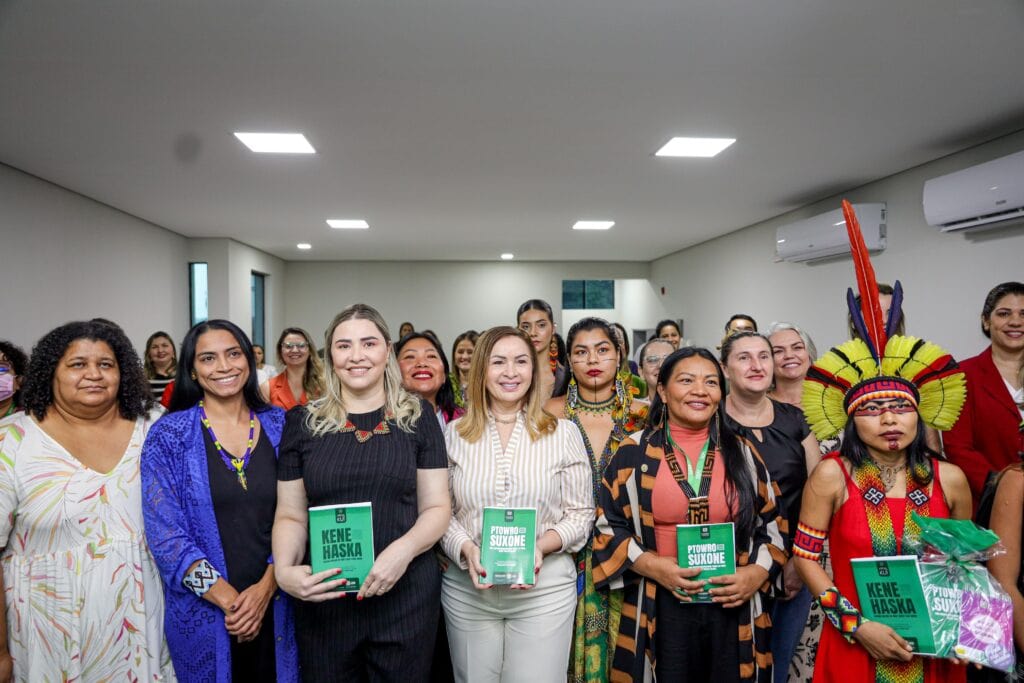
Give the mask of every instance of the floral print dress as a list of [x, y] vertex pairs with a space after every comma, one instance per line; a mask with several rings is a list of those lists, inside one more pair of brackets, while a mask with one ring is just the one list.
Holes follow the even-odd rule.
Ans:
[[14, 662], [15, 681], [175, 681], [163, 631], [163, 599], [159, 575], [146, 544], [141, 511], [140, 452], [151, 419], [138, 418], [126, 450], [117, 465], [107, 474], [90, 470], [41, 429], [29, 415], [22, 413], [0, 421], [0, 540], [8, 632], [8, 646]]

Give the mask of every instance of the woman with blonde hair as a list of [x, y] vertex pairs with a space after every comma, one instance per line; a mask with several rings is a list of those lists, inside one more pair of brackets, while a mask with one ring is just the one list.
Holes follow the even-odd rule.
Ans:
[[278, 357], [283, 363], [283, 371], [260, 384], [260, 391], [266, 401], [287, 411], [297, 405], [304, 405], [311, 400], [318, 398], [324, 394], [323, 366], [316, 352], [316, 347], [307, 331], [297, 327], [289, 327], [282, 331], [276, 347]]
[[[511, 327], [495, 327], [481, 334], [470, 369], [469, 382], [472, 401], [465, 416], [448, 425], [446, 430], [453, 515], [441, 544], [452, 561], [443, 574], [442, 595], [456, 681], [565, 681], [576, 602], [576, 575], [572, 553], [580, 549], [590, 536], [594, 512], [589, 462], [579, 428], [567, 420], [557, 420], [542, 408], [543, 392], [539, 376], [549, 368], [539, 366], [529, 336]], [[536, 509], [535, 585], [494, 586], [479, 562], [484, 507]]]
[[[277, 583], [296, 599], [296, 637], [304, 682], [346, 679], [425, 680], [429, 672], [439, 613], [439, 567], [430, 550], [447, 528], [450, 515], [445, 449], [440, 427], [427, 404], [404, 389], [387, 327], [377, 310], [357, 303], [334, 317], [325, 334], [329, 368], [324, 374], [325, 396], [287, 415], [280, 448], [277, 510], [273, 530], [273, 551]], [[308, 563], [308, 507], [371, 502], [374, 563], [355, 597], [339, 600], [346, 594], [335, 590], [346, 583], [336, 568], [313, 574]]]

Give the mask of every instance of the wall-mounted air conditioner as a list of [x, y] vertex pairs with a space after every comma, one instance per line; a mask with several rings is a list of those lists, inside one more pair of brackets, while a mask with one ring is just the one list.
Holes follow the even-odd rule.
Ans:
[[923, 192], [923, 207], [927, 222], [945, 232], [963, 230], [982, 227], [991, 228], [1013, 221], [1024, 219], [1024, 150], [1001, 158], [926, 181]]
[[[837, 256], [850, 254], [848, 235], [841, 207], [833, 211], [779, 227], [776, 236], [776, 261], [810, 262]], [[883, 251], [886, 246], [886, 203], [881, 203], [853, 204], [868, 250], [872, 252]]]

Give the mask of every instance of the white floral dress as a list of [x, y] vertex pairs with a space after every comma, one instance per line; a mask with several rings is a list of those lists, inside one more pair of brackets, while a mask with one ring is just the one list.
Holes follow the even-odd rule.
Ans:
[[146, 545], [141, 508], [140, 452], [152, 418], [138, 418], [125, 454], [111, 472], [102, 474], [84, 466], [38, 426], [32, 418], [23, 413], [0, 421], [0, 537], [9, 649], [14, 662], [15, 681], [175, 681], [163, 633], [163, 597], [159, 575]]

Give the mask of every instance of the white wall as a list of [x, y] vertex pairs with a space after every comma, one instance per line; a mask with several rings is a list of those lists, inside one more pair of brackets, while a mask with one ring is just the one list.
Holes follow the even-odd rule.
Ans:
[[179, 339], [188, 328], [188, 247], [186, 238], [4, 165], [0, 166], [0, 336], [29, 350], [41, 335], [65, 321], [106, 317], [120, 323], [138, 348], [151, 332], [162, 328]]
[[189, 239], [189, 260], [195, 262], [204, 262], [208, 263], [209, 305], [209, 317], [227, 319], [233, 322], [248, 334], [253, 335], [252, 322], [251, 277], [253, 272], [265, 274], [265, 342], [271, 363], [275, 362], [273, 347], [280, 329], [286, 326], [284, 314], [285, 306], [284, 300], [285, 262], [276, 257], [234, 240], [223, 238]]
[[532, 298], [544, 299], [553, 306], [556, 322], [562, 331], [580, 316], [560, 312], [562, 279], [608, 279], [625, 280], [616, 286], [616, 302], [635, 295], [639, 303], [618, 319], [628, 326], [654, 326], [635, 322], [651, 314], [656, 307], [649, 297], [635, 294], [647, 287], [648, 263], [594, 262], [567, 263], [551, 262], [518, 263], [510, 262], [288, 262], [286, 268], [285, 298], [288, 315], [284, 325], [296, 325], [307, 329], [320, 346], [325, 328], [334, 315], [351, 303], [365, 302], [379, 309], [395, 335], [401, 322], [409, 320], [419, 329], [433, 328], [447, 348], [455, 336], [468, 329], [480, 330], [499, 324], [515, 324], [515, 313], [521, 303]]
[[905, 293], [904, 309], [909, 332], [943, 345], [959, 359], [974, 355], [988, 344], [977, 324], [985, 295], [995, 285], [1008, 280], [1024, 281], [1024, 225], [972, 235], [942, 233], [925, 223], [921, 204], [923, 183], [928, 179], [1024, 149], [1024, 133], [1019, 133], [886, 178], [804, 208], [652, 262], [650, 282], [654, 288], [666, 287], [664, 303], [671, 317], [685, 318], [687, 337], [711, 348], [719, 342], [726, 319], [735, 311], [753, 315], [762, 327], [774, 320], [788, 320], [803, 325], [815, 340], [820, 352], [846, 339], [846, 287], [855, 286], [854, 266], [849, 258], [817, 265], [773, 263], [775, 230], [780, 225], [838, 208], [842, 196], [853, 202], [886, 202], [888, 210], [888, 248], [872, 259], [879, 282], [902, 281]]

